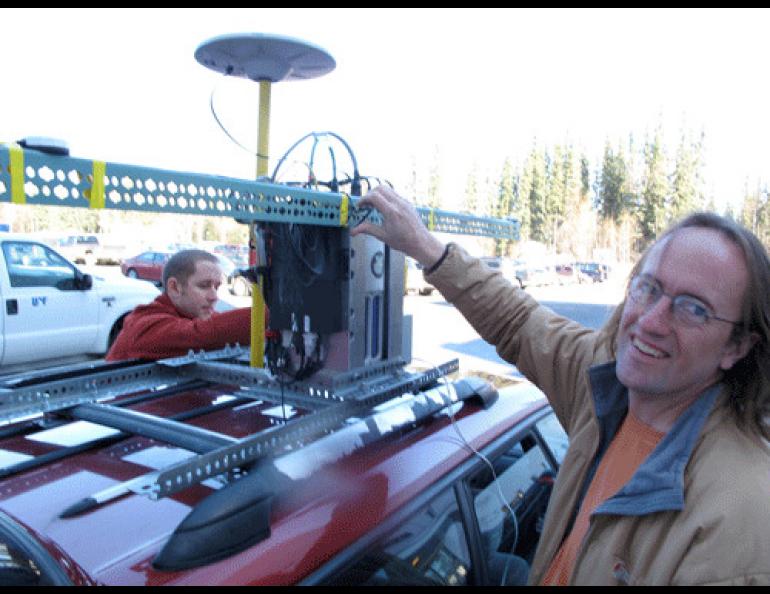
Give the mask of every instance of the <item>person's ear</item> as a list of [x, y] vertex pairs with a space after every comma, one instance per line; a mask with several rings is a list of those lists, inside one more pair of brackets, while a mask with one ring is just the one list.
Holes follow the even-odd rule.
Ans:
[[181, 285], [176, 277], [171, 276], [167, 280], [165, 286], [165, 290], [169, 297], [174, 298], [181, 294]]
[[753, 332], [745, 333], [740, 339], [731, 342], [721, 361], [720, 366], [722, 370], [726, 371], [730, 369], [739, 361], [745, 357], [759, 340], [759, 334]]

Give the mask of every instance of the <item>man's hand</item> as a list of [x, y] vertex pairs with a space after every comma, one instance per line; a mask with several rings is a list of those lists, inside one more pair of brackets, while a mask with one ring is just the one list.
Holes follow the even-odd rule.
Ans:
[[372, 207], [381, 214], [383, 221], [381, 226], [365, 221], [351, 230], [352, 237], [363, 232], [376, 237], [394, 249], [402, 252], [416, 260], [426, 268], [433, 266], [444, 253], [445, 245], [429, 232], [423, 223], [414, 207], [388, 186], [379, 186], [370, 192], [356, 204], [358, 208]]

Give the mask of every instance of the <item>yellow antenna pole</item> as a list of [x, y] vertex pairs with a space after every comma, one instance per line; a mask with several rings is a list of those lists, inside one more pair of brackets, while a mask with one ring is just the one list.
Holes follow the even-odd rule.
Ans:
[[[195, 52], [195, 59], [205, 67], [225, 75], [245, 78], [259, 83], [259, 124], [256, 174], [258, 178], [268, 177], [269, 147], [269, 129], [271, 86], [273, 82], [293, 80], [308, 80], [331, 72], [336, 65], [334, 59], [324, 50], [303, 41], [276, 35], [257, 33], [224, 34], [210, 39], [199, 45]], [[261, 280], [252, 286], [252, 305], [250, 331], [251, 348], [249, 364], [253, 367], [264, 367], [265, 327], [265, 305]], [[249, 225], [249, 240], [252, 248], [256, 246], [256, 223]], [[258, 262], [258, 266], [264, 266], [266, 262]]]
[[[261, 278], [252, 288], [251, 333], [250, 367], [264, 368], [265, 315], [265, 306]], [[256, 173], [258, 178], [268, 176], [269, 152], [269, 133], [270, 115], [271, 81], [262, 79], [259, 83], [259, 111], [258, 134], [257, 166]], [[256, 239], [256, 223], [250, 223], [250, 238]], [[264, 262], [259, 262], [259, 266], [265, 266]]]

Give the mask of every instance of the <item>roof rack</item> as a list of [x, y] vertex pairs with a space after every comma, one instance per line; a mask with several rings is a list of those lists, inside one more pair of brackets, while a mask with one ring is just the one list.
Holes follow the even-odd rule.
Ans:
[[[263, 457], [280, 453], [339, 429], [348, 419], [361, 416], [380, 404], [407, 393], [416, 393], [437, 382], [438, 378], [458, 371], [457, 359], [422, 373], [408, 373], [398, 366], [393, 367], [388, 375], [378, 374], [374, 380], [365, 376], [350, 374], [348, 383], [332, 387], [303, 382], [290, 386], [281, 385], [263, 370], [247, 367], [246, 349], [228, 347], [219, 351], [206, 352], [149, 363], [140, 363], [111, 369], [110, 364], [84, 371], [75, 377], [47, 379], [45, 374], [36, 379], [28, 378], [21, 387], [0, 388], [0, 420], [14, 423], [25, 417], [27, 422], [7, 427], [5, 436], [38, 427], [43, 414], [49, 420], [54, 417], [84, 420], [119, 430], [121, 434], [113, 438], [123, 438], [131, 434], [153, 438], [200, 454], [187, 461], [131, 481], [130, 490], [157, 500], [219, 475], [240, 476], [248, 465]], [[194, 427], [175, 420], [164, 419], [128, 410], [126, 405], [175, 393], [183, 389], [215, 384], [237, 386], [234, 395], [237, 401], [219, 405], [226, 406], [257, 400], [279, 402], [312, 410], [311, 414], [240, 440]], [[0, 470], [1, 477], [28, 469], [38, 464], [32, 459]], [[187, 412], [186, 417], [204, 414], [212, 410], [208, 408]], [[61, 457], [85, 449], [80, 447], [57, 455]], [[91, 447], [104, 443], [98, 439]]]
[[[6, 428], [4, 437], [39, 430], [41, 417], [47, 420], [46, 429], [62, 423], [61, 418], [87, 421], [118, 430], [115, 434], [50, 452], [0, 470], [2, 478], [81, 452], [136, 436], [155, 440], [196, 453], [184, 461], [112, 486], [74, 503], [60, 513], [61, 519], [80, 515], [132, 492], [154, 499], [164, 498], [213, 478], [224, 485], [197, 504], [172, 534], [153, 564], [161, 570], [175, 570], [212, 562], [269, 536], [270, 500], [290, 488], [299, 477], [286, 475], [279, 467], [283, 459], [308, 458], [318, 460], [331, 455], [323, 446], [313, 451], [314, 444], [329, 434], [346, 430], [366, 437], [358, 441], [361, 446], [426, 420], [444, 408], [475, 396], [487, 407], [498, 397], [493, 387], [477, 378], [467, 378], [439, 388], [438, 380], [458, 370], [457, 359], [426, 371], [413, 373], [393, 368], [387, 378], [356, 377], [348, 387], [315, 389], [308, 384], [287, 389], [268, 378], [264, 371], [247, 367], [243, 349], [230, 348], [151, 363], [135, 362], [115, 369], [109, 364], [64, 379], [28, 376], [21, 386], [0, 390], [0, 408], [7, 421], [20, 411], [29, 417]], [[225, 408], [258, 400], [290, 404], [312, 409], [307, 415], [275, 425], [241, 439], [181, 422]], [[230, 400], [190, 410], [166, 419], [127, 409], [130, 405], [178, 394], [190, 389], [224, 384], [236, 386]], [[241, 540], [244, 524], [249, 526], [248, 534]]]

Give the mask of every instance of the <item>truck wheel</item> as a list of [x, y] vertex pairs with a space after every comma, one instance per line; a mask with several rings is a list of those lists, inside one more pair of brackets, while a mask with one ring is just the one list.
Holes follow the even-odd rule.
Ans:
[[122, 329], [124, 321], [126, 316], [124, 316], [118, 319], [112, 327], [108, 338], [107, 351], [109, 351], [116, 339]]
[[250, 288], [249, 283], [240, 277], [236, 277], [233, 282], [232, 289], [233, 294], [240, 297], [247, 296], [250, 294]]

